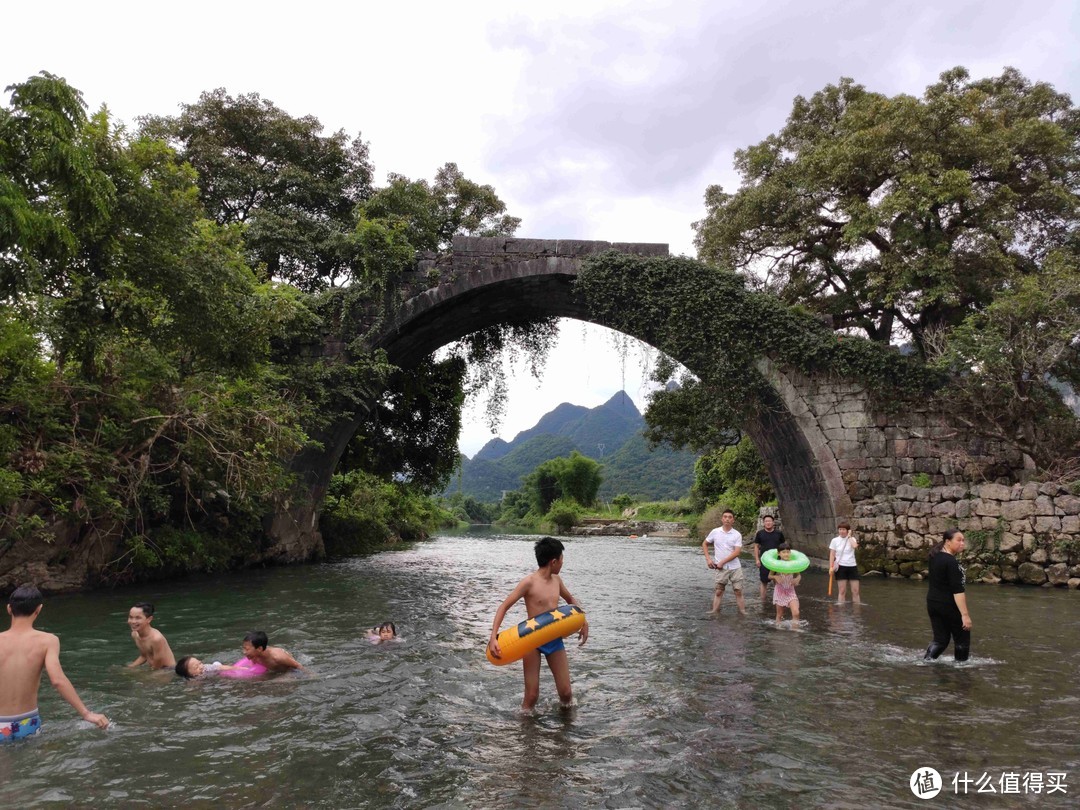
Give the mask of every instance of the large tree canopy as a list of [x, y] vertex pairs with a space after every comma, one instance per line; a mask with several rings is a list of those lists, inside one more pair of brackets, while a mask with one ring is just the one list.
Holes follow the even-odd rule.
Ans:
[[355, 224], [354, 208], [371, 194], [372, 169], [367, 144], [340, 131], [324, 137], [322, 124], [314, 116], [293, 117], [256, 93], [230, 97], [223, 88], [203, 93], [195, 104], [182, 104], [179, 117], [144, 117], [141, 121], [143, 135], [167, 140], [198, 173], [201, 200], [218, 224], [241, 223], [252, 265], [264, 267], [268, 278], [282, 279], [310, 292], [349, 278], [357, 254], [352, 235]]
[[784, 129], [735, 155], [742, 186], [732, 195], [713, 185], [706, 193], [707, 214], [696, 226], [700, 257], [742, 270], [786, 301], [832, 316], [837, 328], [856, 328], [878, 341], [910, 337], [922, 352], [928, 331], [960, 323], [1022, 277], [1036, 272], [1056, 250], [1076, 255], [1080, 202], [1080, 114], [1068, 97], [1044, 83], [1032, 83], [1011, 68], [996, 78], [972, 80], [962, 67], [947, 72], [918, 99], [907, 95], [887, 97], [846, 79], [807, 98], [797, 98]]

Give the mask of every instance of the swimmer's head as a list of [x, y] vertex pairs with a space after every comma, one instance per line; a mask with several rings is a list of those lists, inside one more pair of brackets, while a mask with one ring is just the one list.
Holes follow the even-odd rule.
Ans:
[[24, 584], [16, 589], [10, 596], [7, 602], [10, 614], [14, 617], [22, 617], [33, 616], [43, 604], [43, 597], [39, 589], [31, 584]]
[[536, 542], [534, 549], [538, 567], [544, 567], [563, 556], [564, 546], [558, 539], [548, 536], [542, 538]]
[[154, 614], [154, 606], [150, 603], [137, 603], [130, 608], [127, 621], [132, 630], [137, 631], [151, 622]]
[[198, 677], [204, 674], [205, 666], [199, 659], [193, 656], [185, 656], [178, 660], [175, 668], [176, 674], [187, 679]]
[[392, 622], [385, 622], [379, 626], [378, 633], [380, 640], [390, 640], [396, 638], [396, 628]]
[[786, 543], [781, 543], [777, 548], [778, 555], [780, 559], [787, 560], [790, 558], [790, 554], [791, 550], [790, 546]]
[[263, 631], [253, 631], [246, 634], [243, 640], [242, 645], [243, 654], [251, 660], [258, 650], [265, 650], [268, 645], [268, 639], [267, 634]]

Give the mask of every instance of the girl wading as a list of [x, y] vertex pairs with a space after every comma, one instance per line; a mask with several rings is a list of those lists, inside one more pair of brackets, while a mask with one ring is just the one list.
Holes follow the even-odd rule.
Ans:
[[970, 632], [972, 625], [966, 602], [964, 569], [958, 563], [957, 556], [965, 547], [965, 536], [957, 529], [944, 532], [943, 539], [931, 548], [928, 579], [927, 608], [933, 632], [933, 638], [923, 658], [929, 660], [938, 658], [946, 649], [951, 639], [953, 643], [955, 660], [959, 662], [968, 660], [970, 649]]

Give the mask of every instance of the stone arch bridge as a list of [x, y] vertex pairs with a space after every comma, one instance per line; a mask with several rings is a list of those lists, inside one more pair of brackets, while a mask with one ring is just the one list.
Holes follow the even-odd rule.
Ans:
[[[1013, 490], [1009, 485], [1020, 478], [1024, 460], [999, 445], [970, 437], [940, 414], [919, 410], [898, 414], [875, 412], [862, 385], [828, 375], [813, 377], [759, 357], [757, 365], [771, 384], [773, 400], [745, 429], [762, 454], [779, 498], [781, 520], [788, 538], [812, 556], [824, 557], [838, 520], [848, 518], [863, 539], [868, 565], [899, 574], [905, 561], [924, 560], [929, 535], [953, 525], [1000, 528], [1001, 504], [1031, 495], [1030, 490]], [[609, 250], [650, 257], [668, 256], [667, 245], [540, 239], [457, 237], [448, 255], [422, 255], [416, 267], [395, 290], [401, 304], [370, 341], [371, 348], [384, 349], [392, 363], [406, 368], [445, 345], [489, 325], [562, 317], [601, 323], [575, 294], [573, 283], [586, 256]], [[296, 505], [273, 517], [269, 529], [277, 559], [307, 558], [318, 552], [317, 507], [344, 448], [356, 430], [360, 419], [343, 419], [318, 437], [324, 448], [305, 452], [293, 464], [314, 497], [310, 504]], [[329, 339], [322, 350], [324, 357], [345, 354], [348, 336]], [[994, 481], [984, 499], [973, 481]]]

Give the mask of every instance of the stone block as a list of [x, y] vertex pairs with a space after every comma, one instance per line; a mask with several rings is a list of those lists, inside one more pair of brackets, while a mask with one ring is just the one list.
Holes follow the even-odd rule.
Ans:
[[504, 252], [512, 254], [557, 255], [558, 240], [523, 238], [507, 238], [504, 247]]
[[935, 517], [933, 516], [928, 519], [928, 530], [929, 534], [937, 536], [945, 531], [956, 527], [956, 522], [953, 518]]
[[1012, 494], [1011, 488], [1007, 486], [996, 484], [983, 484], [976, 487], [977, 493], [981, 499], [985, 499], [1001, 501], [1007, 501], [1011, 500]]
[[1066, 515], [1061, 518], [1061, 532], [1069, 534], [1080, 534], [1080, 515]]
[[968, 492], [967, 488], [959, 485], [947, 485], [939, 489], [943, 500], [951, 500], [958, 501], [967, 498]]
[[1034, 530], [1036, 533], [1061, 532], [1061, 519], [1057, 517], [1043, 516], [1036, 516], [1034, 524]]
[[504, 252], [506, 237], [486, 237], [454, 236], [452, 240], [452, 252], [457, 253], [496, 254]]
[[1080, 578], [1069, 578], [1067, 582], [1068, 588], [1073, 590], [1080, 589]]
[[1053, 499], [1058, 514], [1071, 515], [1080, 515], [1080, 498], [1070, 495], [1059, 495]]
[[1028, 558], [1030, 562], [1041, 564], [1047, 563], [1048, 556], [1046, 550], [1042, 548], [1036, 548], [1031, 553]]
[[1025, 520], [1012, 521], [1008, 524], [1010, 531], [1020, 534], [1029, 533], [1033, 530], [1033, 524], [1032, 519], [1023, 519]]
[[1018, 535], [1009, 532], [1005, 532], [1002, 536], [998, 550], [1003, 553], [1005, 553], [1017, 551], [1023, 547], [1022, 537]]
[[999, 517], [1002, 513], [1002, 504], [997, 500], [985, 500], [981, 498], [973, 502], [972, 510], [977, 515], [985, 517]]
[[1045, 495], [1041, 495], [1036, 498], [1034, 505], [1034, 514], [1041, 516], [1050, 516], [1055, 515], [1055, 506], [1054, 499]]
[[906, 547], [910, 549], [921, 549], [926, 547], [925, 537], [922, 534], [911, 532], [904, 534], [903, 540]]
[[557, 255], [561, 257], [568, 257], [572, 258], [597, 254], [609, 250], [612, 246], [610, 242], [602, 241], [572, 240], [558, 240], [556, 248]]
[[840, 413], [841, 423], [844, 428], [852, 429], [865, 428], [869, 423], [867, 416], [864, 412], [848, 412], [846, 413]]
[[637, 256], [654, 257], [665, 257], [669, 255], [669, 245], [666, 243], [642, 243], [612, 242], [611, 249], [623, 253]]
[[920, 489], [906, 484], [902, 484], [896, 487], [896, 497], [908, 501], [916, 501], [921, 491]]
[[985, 531], [994, 532], [998, 531], [1000, 527], [999, 518], [983, 516], [978, 519], [981, 521], [981, 528]]
[[1020, 565], [1017, 571], [1017, 574], [1021, 582], [1031, 585], [1041, 585], [1048, 580], [1045, 569], [1041, 566], [1030, 562], [1025, 562]]
[[1034, 501], [1028, 500], [1019, 500], [1002, 503], [1001, 514], [1003, 518], [1010, 521], [1023, 519], [1032, 516], [1035, 512], [1036, 505]]
[[945, 501], [932, 507], [932, 514], [942, 516], [953, 518], [957, 517], [956, 503], [952, 501]]
[[1001, 579], [1006, 582], [1015, 582], [1019, 580], [1017, 567], [1007, 565], [1002, 567], [1001, 572]]
[[916, 472], [934, 475], [940, 474], [941, 470], [941, 464], [940, 459], [931, 457], [916, 458], [914, 468]]
[[1014, 499], [1034, 500], [1038, 495], [1038, 485], [1034, 483], [1029, 483], [1024, 485], [1016, 485], [1021, 487], [1021, 491], [1019, 496], [1014, 496]]

